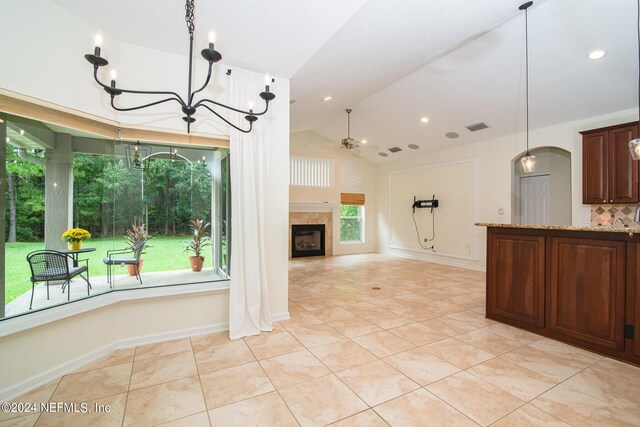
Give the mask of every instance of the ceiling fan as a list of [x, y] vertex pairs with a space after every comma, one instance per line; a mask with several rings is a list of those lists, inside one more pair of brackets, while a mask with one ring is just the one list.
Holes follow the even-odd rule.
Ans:
[[355, 149], [356, 151], [359, 147], [359, 144], [366, 144], [366, 141], [362, 141], [356, 140], [350, 137], [350, 114], [352, 111], [352, 109], [348, 108], [345, 111], [347, 112], [348, 118], [348, 136], [345, 138], [341, 140], [341, 148], [345, 148], [351, 150]]

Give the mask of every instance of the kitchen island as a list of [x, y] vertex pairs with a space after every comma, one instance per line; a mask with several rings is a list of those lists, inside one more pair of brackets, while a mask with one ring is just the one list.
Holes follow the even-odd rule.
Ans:
[[553, 226], [479, 223], [475, 225], [487, 227], [487, 287], [486, 312], [487, 318], [515, 326], [568, 343], [586, 348], [640, 365], [640, 339], [636, 339], [640, 322], [640, 228]]

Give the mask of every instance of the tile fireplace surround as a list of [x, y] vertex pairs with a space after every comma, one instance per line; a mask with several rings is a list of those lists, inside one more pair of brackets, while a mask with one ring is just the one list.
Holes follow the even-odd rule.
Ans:
[[306, 206], [306, 203], [302, 209], [297, 205], [292, 204], [290, 208], [289, 219], [289, 258], [291, 258], [291, 226], [295, 224], [325, 224], [325, 252], [326, 256], [333, 256], [333, 205], [325, 204], [321, 208], [317, 208], [317, 211], [313, 211], [312, 205]]

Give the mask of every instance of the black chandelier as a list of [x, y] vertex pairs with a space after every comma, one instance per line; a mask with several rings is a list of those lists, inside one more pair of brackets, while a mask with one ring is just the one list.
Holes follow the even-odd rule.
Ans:
[[[145, 108], [172, 101], [178, 102], [184, 115], [183, 119], [187, 124], [187, 132], [190, 133], [190, 125], [197, 119], [193, 117], [198, 108], [203, 107], [237, 130], [246, 133], [251, 132], [253, 123], [262, 115], [268, 111], [269, 102], [275, 98], [275, 94], [270, 92], [270, 84], [273, 80], [269, 78], [266, 79], [264, 92], [258, 94], [265, 102], [264, 111], [257, 113], [251, 108], [247, 111], [232, 107], [213, 100], [204, 98], [194, 103], [194, 95], [205, 89], [211, 78], [213, 64], [221, 60], [221, 54], [214, 49], [214, 40], [210, 37], [208, 48], [201, 50], [201, 56], [208, 61], [208, 71], [205, 83], [198, 89], [192, 92], [192, 81], [193, 47], [194, 43], [193, 36], [195, 28], [194, 19], [194, 0], [186, 0], [186, 14], [185, 19], [190, 38], [189, 57], [188, 95], [185, 100], [174, 91], [146, 91], [125, 89], [117, 86], [114, 74], [109, 86], [98, 80], [98, 68], [108, 65], [108, 61], [101, 56], [101, 37], [96, 36], [94, 54], [86, 54], [85, 58], [94, 66], [94, 79], [111, 96], [111, 107], [118, 111], [131, 111]], [[169, 97], [142, 105], [131, 107], [119, 107], [114, 104], [115, 97], [125, 93], [144, 95], [169, 95]], [[249, 124], [249, 129], [243, 129], [235, 125], [215, 111], [211, 106], [222, 107], [245, 115], [245, 119]]]

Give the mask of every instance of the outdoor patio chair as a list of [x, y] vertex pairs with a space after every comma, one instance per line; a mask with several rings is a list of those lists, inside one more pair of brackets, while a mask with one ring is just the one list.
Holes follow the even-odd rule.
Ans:
[[[87, 284], [87, 294], [89, 295], [90, 289], [88, 259], [79, 260], [85, 262], [85, 265], [74, 267], [73, 264], [74, 261], [72, 256], [55, 250], [39, 250], [27, 254], [27, 260], [30, 266], [31, 272], [32, 292], [30, 305], [29, 309], [32, 309], [35, 286], [36, 282], [46, 282], [47, 292], [47, 299], [49, 299], [49, 282], [54, 281], [63, 281], [62, 292], [68, 287], [68, 300], [70, 300], [70, 282], [74, 277], [79, 276], [85, 280]], [[86, 272], [86, 277], [82, 274]]]
[[[139, 269], [139, 260], [143, 251], [146, 241], [147, 240], [141, 240], [135, 244], [133, 248], [129, 249], [111, 250], [107, 251], [107, 256], [102, 260], [107, 267], [107, 280], [112, 288], [112, 267], [115, 265], [133, 265], [137, 278], [142, 285], [141, 275]], [[133, 256], [126, 257], [120, 256], [129, 253]]]

